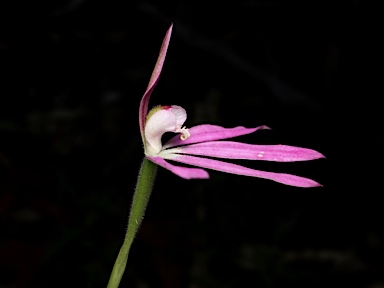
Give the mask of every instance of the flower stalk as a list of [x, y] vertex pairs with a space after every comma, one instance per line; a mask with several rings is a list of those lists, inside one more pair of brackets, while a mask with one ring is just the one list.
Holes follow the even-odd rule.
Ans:
[[107, 288], [115, 288], [119, 287], [120, 282], [125, 270], [131, 245], [142, 221], [153, 186], [157, 171], [158, 166], [146, 158], [144, 158], [139, 174], [137, 183], [132, 202], [131, 209], [128, 221], [128, 225], [124, 241], [116, 260], [109, 280]]

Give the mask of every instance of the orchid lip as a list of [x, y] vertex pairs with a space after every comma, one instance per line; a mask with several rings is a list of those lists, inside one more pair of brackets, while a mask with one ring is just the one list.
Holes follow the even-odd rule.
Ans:
[[149, 116], [145, 124], [144, 131], [145, 138], [146, 144], [146, 155], [151, 156], [157, 155], [163, 148], [162, 144], [161, 139], [164, 133], [168, 132], [181, 133], [180, 139], [184, 140], [190, 137], [189, 130], [183, 125], [187, 117], [185, 109], [181, 107], [176, 105], [170, 106], [160, 106], [156, 107], [148, 113]]
[[184, 141], [185, 140], [189, 138], [190, 137], [190, 133], [188, 127], [187, 129], [185, 125], [184, 127], [183, 127], [179, 129], [178, 128], [176, 132], [181, 133], [180, 138], [180, 139]]

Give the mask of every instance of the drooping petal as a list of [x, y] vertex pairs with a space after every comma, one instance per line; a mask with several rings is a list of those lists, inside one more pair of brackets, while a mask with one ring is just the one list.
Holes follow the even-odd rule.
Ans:
[[268, 161], [284, 162], [305, 161], [324, 158], [322, 154], [314, 150], [310, 149], [284, 145], [255, 145], [229, 141], [214, 141], [210, 142], [207, 142], [183, 146], [170, 149], [163, 151], [169, 153], [178, 153], [214, 157], [232, 159], [263, 160]]
[[160, 75], [166, 55], [173, 27], [172, 23], [166, 34], [161, 47], [158, 58], [153, 71], [146, 90], [142, 98], [140, 103], [139, 114], [139, 123], [141, 135], [144, 143], [144, 130], [145, 122], [148, 111], [148, 106], [151, 94], [157, 83]]
[[163, 144], [163, 149], [169, 148], [177, 146], [202, 142], [218, 140], [231, 138], [252, 133], [258, 130], [267, 129], [271, 129], [265, 125], [254, 128], [247, 128], [240, 126], [233, 128], [225, 128], [220, 126], [214, 125], [204, 124], [195, 126], [189, 129], [190, 136], [187, 140], [182, 140], [176, 136], [172, 138], [164, 145]]
[[162, 147], [161, 138], [164, 133], [169, 132], [181, 132], [181, 128], [187, 117], [185, 109], [179, 106], [174, 105], [172, 106], [166, 106], [153, 108], [156, 112], [152, 113], [150, 112], [150, 117], [147, 119], [144, 130], [146, 145], [145, 151], [146, 155], [153, 156], [161, 151]]
[[176, 166], [169, 163], [164, 160], [163, 158], [159, 157], [155, 157], [147, 156], [147, 158], [156, 164], [163, 167], [164, 168], [185, 179], [206, 179], [210, 178], [208, 172], [202, 169], [196, 168], [192, 168]]
[[289, 174], [260, 171], [234, 164], [207, 158], [202, 158], [194, 156], [184, 155], [177, 155], [173, 154], [164, 156], [165, 159], [168, 159], [182, 163], [204, 168], [240, 175], [269, 179], [283, 184], [299, 187], [317, 187], [322, 185], [310, 179], [302, 177]]

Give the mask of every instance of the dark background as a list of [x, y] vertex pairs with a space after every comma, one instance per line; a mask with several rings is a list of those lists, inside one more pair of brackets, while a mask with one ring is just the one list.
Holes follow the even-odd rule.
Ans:
[[116, 256], [123, 239], [132, 196], [143, 154], [138, 124], [138, 106], [156, 60], [163, 37], [172, 21], [174, 30], [161, 79], [149, 105], [180, 105], [188, 111], [187, 127], [208, 122], [226, 127], [268, 125], [273, 129], [240, 137], [234, 140], [258, 144], [284, 144], [311, 148], [322, 152], [328, 159], [297, 163], [264, 163], [260, 161], [231, 161], [257, 169], [295, 174], [311, 178], [323, 184], [323, 188], [304, 189], [286, 186], [262, 179], [244, 177], [210, 171], [211, 180], [184, 180], [160, 168], [141, 230], [134, 243], [121, 287], [311, 287], [384, 287], [384, 237], [381, 192], [381, 129], [382, 68], [384, 8], [365, 1], [313, 1], [309, 5], [294, 1], [233, 1], [229, 2], [179, 1], [117, 1], [64, 0], [60, 1], [13, 1], [1, 7], [0, 52], [0, 288], [43, 287], [105, 287]]

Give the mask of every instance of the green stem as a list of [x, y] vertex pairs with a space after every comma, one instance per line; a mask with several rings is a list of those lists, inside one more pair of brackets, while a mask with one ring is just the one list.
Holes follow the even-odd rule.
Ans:
[[133, 199], [130, 213], [128, 221], [128, 226], [123, 245], [121, 247], [113, 268], [108, 284], [107, 288], [117, 288], [119, 285], [125, 269], [130, 248], [136, 234], [144, 216], [145, 211], [153, 186], [158, 166], [146, 158], [144, 158], [139, 174], [137, 183]]

